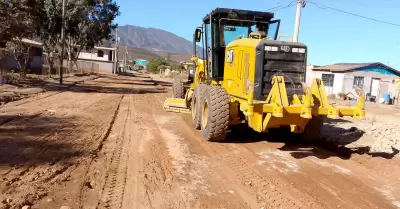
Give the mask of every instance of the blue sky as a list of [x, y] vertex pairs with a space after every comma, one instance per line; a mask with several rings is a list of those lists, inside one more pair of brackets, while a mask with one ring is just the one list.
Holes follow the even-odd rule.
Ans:
[[[309, 2], [302, 12], [299, 40], [307, 45], [309, 50], [308, 61], [313, 64], [323, 65], [341, 62], [382, 62], [400, 70], [400, 27], [379, 23], [331, 10], [322, 10]], [[264, 11], [277, 6], [286, 6], [293, 0], [253, 0], [249, 1], [237, 0], [202, 0], [198, 1], [188, 0], [116, 0], [120, 7], [121, 14], [116, 21], [119, 25], [130, 24], [145, 27], [154, 27], [169, 31], [190, 40], [195, 28], [201, 25], [202, 18], [214, 8], [219, 7]], [[382, 20], [400, 25], [400, 0], [312, 0], [322, 6], [327, 6], [376, 19]], [[296, 8], [294, 2], [291, 7], [275, 11], [275, 19], [281, 19], [281, 25], [279, 35], [293, 35]]]

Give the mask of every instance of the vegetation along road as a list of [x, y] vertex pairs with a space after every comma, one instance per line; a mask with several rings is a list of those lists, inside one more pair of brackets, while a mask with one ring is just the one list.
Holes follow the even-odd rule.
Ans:
[[[400, 167], [397, 149], [391, 147], [390, 151], [374, 146], [378, 151], [373, 152], [365, 148], [375, 134], [360, 134], [362, 127], [371, 132], [379, 129], [379, 120], [375, 119], [372, 129], [369, 121], [355, 123], [351, 121], [326, 122], [327, 142], [312, 145], [301, 143], [291, 136], [278, 133], [260, 135], [240, 127], [229, 132], [228, 141], [223, 143], [204, 142], [198, 131], [193, 129], [189, 115], [164, 112], [162, 108], [164, 99], [171, 95], [171, 83], [142, 75], [119, 76], [113, 75], [102, 75], [96, 79], [83, 82], [66, 89], [51, 91], [2, 106], [0, 117], [0, 196], [2, 207], [19, 208], [26, 206], [43, 209], [48, 208], [113, 208], [293, 208], [400, 208]], [[339, 147], [340, 135], [347, 140], [358, 138]]]

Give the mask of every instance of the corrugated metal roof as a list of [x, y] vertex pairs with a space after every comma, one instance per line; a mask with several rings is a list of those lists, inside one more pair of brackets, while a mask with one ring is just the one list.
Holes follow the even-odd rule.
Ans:
[[379, 62], [373, 62], [371, 63], [338, 63], [330, 65], [324, 66], [315, 67], [314, 66], [313, 71], [322, 71], [339, 72], [343, 72], [355, 70], [359, 68], [361, 68], [371, 66], [381, 66], [397, 73], [399, 73], [400, 72], [390, 67]]

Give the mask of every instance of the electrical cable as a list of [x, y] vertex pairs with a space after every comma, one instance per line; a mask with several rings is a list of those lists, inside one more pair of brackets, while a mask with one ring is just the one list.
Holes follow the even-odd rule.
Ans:
[[292, 1], [286, 6], [279, 6], [273, 7], [265, 11], [272, 11], [270, 12], [276, 11], [287, 8], [292, 6], [293, 2], [294, 3], [298, 1]]
[[307, 2], [316, 6], [317, 6], [317, 8], [324, 10], [330, 9], [339, 12], [344, 13], [350, 15], [355, 16], [366, 19], [377, 22], [385, 24], [390, 24], [388, 25], [396, 26], [400, 27], [400, 24], [394, 23], [389, 22], [376, 19], [360, 15], [349, 12], [342, 10], [327, 6], [320, 6], [320, 5], [316, 3], [311, 1], [307, 1]]

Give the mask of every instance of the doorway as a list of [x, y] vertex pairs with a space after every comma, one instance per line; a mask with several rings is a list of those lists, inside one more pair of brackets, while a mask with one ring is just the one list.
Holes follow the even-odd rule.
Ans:
[[378, 78], [372, 78], [371, 86], [370, 93], [371, 91], [371, 96], [376, 96], [374, 97], [378, 98], [380, 87], [380, 79]]

